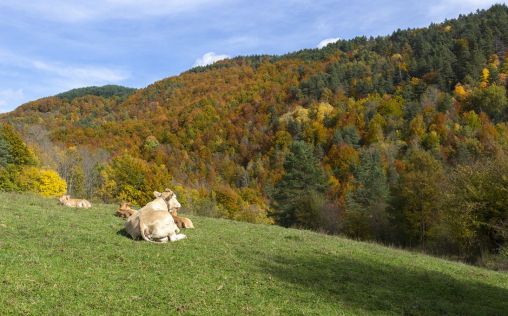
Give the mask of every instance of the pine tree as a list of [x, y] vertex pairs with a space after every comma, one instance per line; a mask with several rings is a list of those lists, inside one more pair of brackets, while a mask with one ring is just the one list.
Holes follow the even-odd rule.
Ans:
[[308, 219], [308, 211], [315, 212], [308, 201], [316, 201], [316, 195], [322, 196], [325, 192], [327, 188], [326, 177], [322, 168], [314, 155], [312, 146], [302, 141], [296, 141], [292, 145], [284, 163], [284, 167], [285, 173], [282, 179], [275, 185], [275, 191], [273, 195], [275, 211], [271, 214], [275, 219], [278, 224], [285, 226], [301, 225], [309, 227], [309, 223], [302, 222], [303, 219]]
[[354, 182], [356, 189], [347, 196], [346, 207], [346, 228], [351, 235], [363, 238], [373, 238], [378, 239], [383, 238], [388, 221], [386, 210], [388, 204], [389, 188], [386, 173], [381, 164], [381, 157], [379, 151], [375, 149], [367, 149], [362, 152], [360, 164], [356, 169], [354, 173], [355, 178]]

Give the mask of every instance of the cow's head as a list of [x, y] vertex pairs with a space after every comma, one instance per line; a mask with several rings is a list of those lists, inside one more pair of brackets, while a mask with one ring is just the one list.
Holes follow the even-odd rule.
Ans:
[[59, 198], [60, 203], [62, 203], [63, 205], [64, 202], [69, 200], [70, 199], [70, 195], [63, 195], [63, 196]]
[[174, 213], [176, 213], [181, 206], [181, 205], [178, 201], [176, 195], [172, 190], [168, 189], [167, 189], [163, 192], [154, 191], [154, 196], [157, 198], [163, 198], [166, 203], [168, 207], [169, 212]]
[[119, 209], [124, 210], [129, 210], [131, 207], [131, 203], [129, 202], [122, 202], [120, 205]]

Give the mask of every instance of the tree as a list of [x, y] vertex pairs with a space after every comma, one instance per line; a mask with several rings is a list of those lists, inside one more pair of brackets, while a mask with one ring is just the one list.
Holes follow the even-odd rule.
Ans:
[[388, 204], [389, 190], [386, 173], [381, 164], [381, 156], [379, 150], [374, 148], [370, 148], [362, 151], [360, 163], [354, 173], [355, 178], [354, 183], [355, 189], [348, 194], [346, 202], [346, 219], [345, 228], [348, 234], [364, 239], [373, 238], [378, 240], [385, 238], [388, 221], [388, 217], [386, 211]]
[[479, 257], [483, 251], [497, 252], [508, 243], [508, 231], [505, 227], [508, 223], [508, 196], [506, 192], [508, 188], [508, 159], [504, 154], [492, 159], [485, 159], [466, 165], [457, 166], [451, 174], [447, 197], [447, 212], [445, 220], [453, 235], [453, 239], [458, 243], [461, 254], [470, 259]]
[[313, 154], [313, 147], [302, 141], [294, 141], [291, 146], [290, 151], [287, 155], [284, 164], [284, 169], [285, 173], [281, 180], [276, 184], [273, 196], [274, 204], [273, 202], [274, 210], [271, 214], [277, 223], [286, 227], [290, 226], [299, 225], [306, 227], [311, 227], [314, 223], [304, 222], [305, 214], [309, 211], [307, 208], [309, 199], [316, 199], [315, 195], [319, 195], [322, 199], [327, 188], [327, 184], [326, 177], [322, 168], [318, 161]]
[[4, 152], [8, 152], [9, 156], [7, 162], [17, 165], [34, 165], [38, 162], [34, 154], [26, 145], [19, 134], [17, 133], [11, 125], [7, 124], [3, 124], [0, 130], [0, 139], [4, 140], [3, 148]]
[[439, 211], [443, 198], [441, 184], [444, 178], [443, 170], [441, 165], [430, 153], [418, 148], [412, 148], [408, 156], [406, 169], [401, 174], [401, 178], [398, 188], [394, 191], [397, 201], [393, 204], [395, 215], [399, 215], [398, 222], [406, 227], [401, 227], [407, 235], [409, 244], [420, 244], [424, 249], [432, 227], [439, 219]]
[[469, 98], [469, 102], [467, 104], [468, 108], [473, 110], [477, 112], [477, 113], [484, 112], [488, 114], [494, 122], [499, 122], [507, 118], [507, 114], [508, 100], [506, 95], [506, 91], [505, 87], [496, 85], [492, 85], [488, 87], [483, 89], [477, 89], [473, 91]]
[[170, 185], [171, 177], [167, 170], [166, 166], [148, 162], [142, 159], [133, 157], [128, 154], [123, 154], [112, 159], [112, 161], [101, 170], [102, 185], [99, 191], [99, 195], [106, 201], [122, 200], [136, 204], [143, 205], [152, 200], [154, 190], [162, 190]]

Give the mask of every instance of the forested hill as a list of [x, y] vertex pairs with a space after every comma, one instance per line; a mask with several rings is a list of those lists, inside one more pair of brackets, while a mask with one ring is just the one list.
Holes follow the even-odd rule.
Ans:
[[56, 95], [56, 97], [62, 98], [71, 101], [74, 99], [84, 96], [90, 95], [97, 96], [106, 97], [104, 98], [118, 97], [122, 99], [126, 98], [133, 93], [137, 89], [114, 85], [107, 85], [99, 87], [95, 86], [73, 89], [69, 91]]
[[[24, 133], [29, 143], [38, 146], [43, 130], [59, 150], [69, 150], [75, 164], [56, 158], [46, 163], [59, 167], [74, 194], [87, 193], [108, 201], [123, 199], [141, 203], [149, 199], [154, 187], [172, 183], [187, 204], [211, 215], [256, 222], [274, 222], [287, 226], [306, 227], [447, 253], [470, 259], [480, 257], [481, 252], [503, 253], [507, 238], [508, 206], [508, 161], [505, 157], [508, 144], [507, 78], [508, 74], [508, 7], [496, 5], [489, 9], [421, 29], [399, 30], [389, 36], [343, 40], [321, 49], [309, 49], [282, 56], [239, 57], [192, 69], [178, 76], [165, 79], [136, 91], [125, 100], [90, 95], [73, 98], [51, 97], [25, 104], [2, 118]], [[105, 149], [112, 157], [101, 159], [96, 173], [85, 172], [86, 155]]]

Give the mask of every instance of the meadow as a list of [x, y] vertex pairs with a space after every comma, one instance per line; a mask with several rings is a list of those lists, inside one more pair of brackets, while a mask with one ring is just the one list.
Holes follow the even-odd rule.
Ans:
[[89, 210], [73, 209], [58, 205], [56, 199], [46, 199], [31, 195], [0, 193], [0, 314], [102, 315], [162, 315], [173, 314], [196, 315], [379, 315], [399, 314], [412, 315], [508, 315], [508, 274], [484, 269], [420, 254], [308, 231], [289, 229], [271, 225], [251, 224], [220, 219], [191, 216], [197, 229], [185, 231], [187, 239], [176, 243], [154, 244], [129, 239], [123, 230], [123, 220], [113, 216], [117, 205], [96, 204]]

